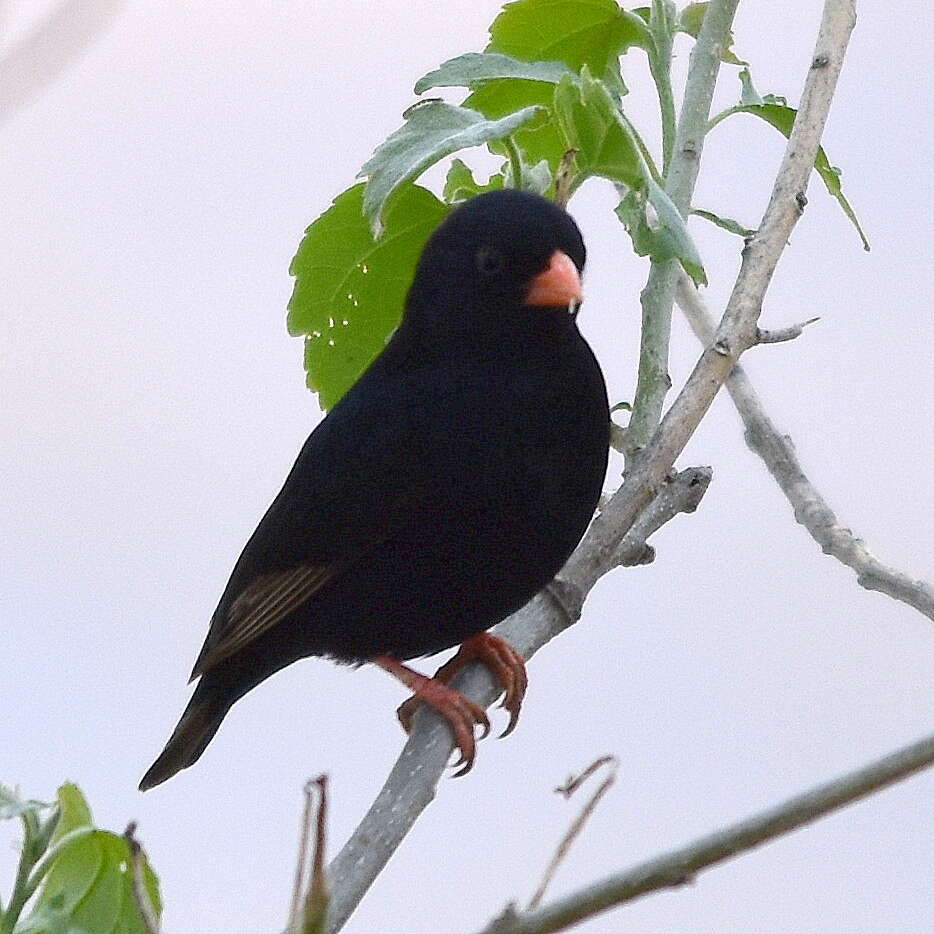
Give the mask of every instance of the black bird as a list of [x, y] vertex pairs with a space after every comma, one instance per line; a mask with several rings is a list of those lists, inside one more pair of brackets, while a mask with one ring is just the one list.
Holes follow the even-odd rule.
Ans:
[[[382, 353], [307, 439], [280, 492], [243, 550], [215, 612], [191, 677], [201, 679], [166, 748], [140, 782], [145, 791], [197, 761], [232, 704], [274, 672], [304, 657], [320, 654], [351, 665], [374, 661], [416, 692], [399, 713], [406, 728], [415, 705], [425, 702], [448, 719], [465, 772], [474, 761], [474, 726], [490, 727], [484, 711], [444, 683], [469, 659], [485, 660], [503, 686], [512, 729], [526, 688], [524, 661], [505, 641], [484, 631], [522, 606], [555, 575], [582, 537], [597, 505], [607, 461], [610, 416], [600, 366], [575, 325], [586, 252], [579, 230], [567, 212], [537, 195], [507, 189], [475, 197], [452, 212], [425, 244], [405, 305], [402, 322]], [[432, 680], [401, 663], [459, 644], [462, 650]]]

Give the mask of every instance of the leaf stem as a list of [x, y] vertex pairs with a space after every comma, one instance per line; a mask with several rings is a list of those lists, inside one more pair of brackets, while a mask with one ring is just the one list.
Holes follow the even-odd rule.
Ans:
[[511, 135], [504, 137], [504, 143], [506, 147], [509, 159], [512, 187], [518, 189], [523, 188], [522, 163], [521, 154], [515, 141]]
[[38, 824], [33, 814], [27, 813], [22, 815], [22, 820], [24, 831], [24, 837], [14, 885], [7, 911], [0, 923], [0, 934], [12, 934], [23, 908], [28, 900], [27, 885], [29, 874], [36, 862], [35, 843], [38, 830]]
[[666, 177], [670, 165], [675, 141], [676, 125], [675, 106], [670, 72], [673, 37], [673, 28], [669, 18], [669, 10], [665, 0], [653, 0], [650, 14], [649, 27], [653, 40], [652, 46], [647, 53], [650, 71], [657, 90], [661, 114], [663, 173]]
[[[739, 0], [711, 0], [691, 56], [685, 93], [671, 159], [666, 165], [665, 190], [683, 217], [687, 217], [697, 176], [713, 93], [720, 65], [720, 53], [727, 40]], [[668, 369], [668, 360], [672, 315], [677, 271], [677, 262], [671, 260], [660, 263], [653, 262], [646, 285], [641, 295], [642, 313], [642, 328], [639, 369], [631, 419], [626, 432], [627, 471], [659, 425], [666, 395], [671, 385]]]

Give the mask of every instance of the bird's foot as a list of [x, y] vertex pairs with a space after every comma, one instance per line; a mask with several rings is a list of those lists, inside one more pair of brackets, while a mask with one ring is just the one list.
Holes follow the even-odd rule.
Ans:
[[[464, 641], [456, 655], [438, 670], [433, 680], [448, 684], [459, 671], [472, 661], [481, 661], [487, 665], [504, 690], [504, 696], [500, 706], [508, 711], [510, 717], [509, 722], [501, 737], [508, 735], [515, 727], [527, 687], [527, 677], [524, 659], [508, 642], [497, 636], [484, 632]], [[406, 732], [411, 732], [412, 717], [422, 702], [417, 693], [398, 708], [398, 716]]]
[[[481, 726], [481, 739], [489, 735], [490, 723], [483, 708], [469, 700], [462, 694], [438, 679], [425, 676], [404, 665], [392, 656], [383, 655], [373, 658], [374, 662], [401, 681], [414, 692], [410, 700], [425, 703], [446, 720], [452, 732], [455, 745], [461, 755], [454, 765], [458, 770], [454, 777], [464, 776], [472, 768], [476, 752], [474, 726]], [[410, 728], [403, 723], [408, 733]]]

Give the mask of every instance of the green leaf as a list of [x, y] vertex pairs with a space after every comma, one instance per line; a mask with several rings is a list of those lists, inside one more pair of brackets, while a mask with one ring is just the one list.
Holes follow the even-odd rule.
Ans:
[[479, 53], [467, 53], [446, 61], [437, 69], [427, 74], [416, 83], [414, 90], [416, 94], [421, 94], [430, 89], [438, 87], [459, 87], [472, 88], [492, 79], [523, 79], [555, 84], [569, 71], [567, 65], [561, 62], [545, 61], [522, 61], [507, 55], [491, 52]]
[[[15, 934], [146, 934], [145, 926], [133, 897], [129, 846], [123, 837], [103, 830], [94, 830], [69, 842], [64, 839], [69, 833], [92, 826], [91, 812], [84, 797], [76, 785], [68, 783], [60, 787], [57, 794], [58, 822], [50, 841], [50, 852], [57, 844], [63, 846], [45, 876], [32, 910], [16, 927]], [[161, 903], [157, 878], [144, 858], [144, 881], [156, 914], [161, 914]]]
[[288, 308], [288, 329], [292, 335], [306, 335], [304, 358], [308, 387], [318, 393], [322, 409], [331, 409], [383, 347], [401, 318], [405, 296], [412, 280], [416, 262], [428, 237], [450, 209], [426, 189], [407, 183], [399, 190], [385, 213], [383, 237], [376, 241], [363, 211], [364, 185], [358, 184], [336, 197], [331, 207], [308, 228], [289, 270], [296, 280]]
[[505, 6], [490, 28], [491, 38], [487, 51], [503, 53], [528, 62], [541, 61], [562, 61], [576, 71], [586, 64], [594, 74], [603, 75], [609, 67], [616, 67], [617, 58], [632, 46], [645, 47], [652, 41], [645, 24], [631, 13], [621, 10], [615, 0], [517, 0]]
[[73, 783], [65, 783], [57, 790], [57, 802], [59, 813], [57, 825], [50, 841], [51, 846], [57, 844], [61, 838], [72, 831], [82, 827], [92, 826], [92, 816], [86, 800], [77, 785]]
[[[489, 119], [499, 119], [527, 107], [538, 107], [537, 112], [511, 135], [527, 163], [534, 164], [546, 159], [552, 171], [556, 170], [565, 149], [563, 138], [555, 124], [550, 112], [553, 100], [554, 86], [544, 82], [521, 79], [498, 79], [486, 83], [477, 88], [468, 96], [463, 105], [479, 112]], [[490, 142], [489, 149], [499, 155], [506, 155], [506, 148], [499, 142]]]
[[[678, 29], [683, 32], [697, 39], [709, 4], [708, 2], [689, 3], [681, 12], [678, 21]], [[734, 38], [732, 31], [728, 34], [727, 42], [721, 51], [721, 62], [737, 65], [747, 65], [748, 63], [738, 58], [732, 49]]]
[[745, 227], [736, 220], [718, 215], [712, 212], [696, 208], [691, 208], [691, 214], [700, 217], [733, 234], [748, 239], [756, 234], [755, 230]]
[[585, 68], [578, 83], [567, 77], [560, 82], [554, 92], [554, 107], [556, 119], [564, 135], [566, 147], [577, 149], [576, 164], [578, 171], [585, 176], [599, 176], [623, 183], [631, 187], [640, 187], [643, 178], [642, 157], [633, 136], [626, 131], [618, 118], [617, 106], [603, 83], [592, 78]]
[[[790, 135], [797, 112], [795, 108], [777, 102], [778, 98], [767, 95], [761, 105], [749, 104], [732, 107], [712, 118], [708, 127], [713, 127], [727, 117], [737, 113], [748, 113], [760, 118], [781, 132], [787, 139]], [[843, 193], [840, 178], [842, 170], [831, 165], [823, 147], [819, 147], [814, 167], [828, 191], [836, 200], [859, 234], [865, 251], [870, 251], [870, 244], [851, 205]]]
[[443, 190], [443, 200], [450, 204], [458, 203], [485, 192], [502, 189], [504, 185], [504, 177], [502, 173], [492, 174], [486, 183], [480, 183], [476, 181], [470, 169], [461, 159], [453, 159], [446, 178]]
[[[146, 930], [133, 896], [129, 846], [121, 836], [102, 830], [97, 830], [67, 847], [56, 860], [45, 879], [32, 912], [16, 929], [16, 934], [124, 934], [146, 934]], [[156, 913], [162, 913], [158, 881], [148, 864], [144, 862], [144, 878], [147, 891]]]
[[406, 182], [414, 180], [432, 165], [451, 153], [507, 137], [539, 112], [536, 107], [528, 107], [497, 120], [490, 120], [477, 111], [451, 105], [439, 100], [427, 100], [409, 108], [404, 115], [406, 123], [383, 142], [361, 169], [360, 176], [368, 176], [363, 206], [375, 233], [379, 234], [387, 204], [392, 194]]
[[555, 114], [569, 145], [577, 149], [576, 166], [583, 176], [597, 175], [626, 186], [629, 190], [616, 211], [632, 238], [637, 254], [651, 256], [656, 262], [677, 258], [696, 282], [706, 284], [706, 278], [699, 254], [676, 207], [657, 181], [657, 173], [643, 143], [603, 83], [591, 77], [585, 67], [577, 84], [565, 77], [555, 90]]
[[[618, 56], [634, 45], [645, 47], [653, 43], [646, 24], [610, 0], [521, 0], [507, 5], [491, 26], [491, 40], [481, 58], [486, 60], [491, 70], [498, 61], [503, 74], [477, 86], [463, 104], [493, 119], [500, 118], [527, 106], [552, 107], [552, 91], [548, 84], [560, 79], [559, 68], [576, 72], [585, 66], [602, 77], [616, 100], [628, 92], [619, 70]], [[557, 169], [566, 147], [550, 113], [543, 110], [515, 133], [513, 138], [527, 163], [534, 164], [546, 159], [552, 174]], [[495, 153], [505, 155], [503, 146], [494, 142], [488, 147]]]
[[677, 208], [664, 191], [653, 179], [648, 179], [643, 190], [630, 189], [623, 197], [615, 211], [631, 236], [635, 250], [640, 255], [648, 255], [657, 263], [677, 258], [696, 284], [707, 285], [707, 278], [697, 249]]

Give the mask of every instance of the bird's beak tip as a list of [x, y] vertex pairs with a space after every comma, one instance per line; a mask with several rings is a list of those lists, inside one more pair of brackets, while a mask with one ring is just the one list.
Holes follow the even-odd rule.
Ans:
[[566, 307], [576, 312], [583, 298], [580, 276], [576, 266], [571, 258], [561, 250], [555, 250], [550, 258], [547, 268], [533, 279], [524, 304], [533, 307]]

